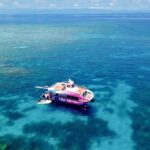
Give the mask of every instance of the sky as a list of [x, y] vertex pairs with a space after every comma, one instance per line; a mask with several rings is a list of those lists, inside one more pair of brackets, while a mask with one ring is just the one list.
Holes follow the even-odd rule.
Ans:
[[85, 9], [96, 10], [122, 10], [120, 9], [129, 10], [150, 10], [150, 0], [0, 0], [0, 12], [3, 10], [18, 10], [23, 9], [21, 10], [34, 9], [46, 9], [50, 10], [59, 9], [76, 9], [81, 10]]

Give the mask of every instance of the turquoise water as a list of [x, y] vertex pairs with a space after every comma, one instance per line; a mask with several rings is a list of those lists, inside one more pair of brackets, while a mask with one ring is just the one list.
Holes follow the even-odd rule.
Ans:
[[[42, 17], [41, 15], [37, 16], [1, 16], [0, 19], [0, 112], [0, 150], [91, 150], [150, 150], [150, 92], [150, 16], [148, 15], [141, 17], [124, 17], [98, 16], [52, 16], [46, 15]], [[79, 84], [87, 87], [95, 93], [95, 102], [89, 104], [88, 110], [84, 111], [73, 107], [60, 104], [40, 105], [36, 105], [36, 101], [42, 92], [33, 88], [37, 85], [50, 85], [58, 81], [67, 80], [69, 77]]]

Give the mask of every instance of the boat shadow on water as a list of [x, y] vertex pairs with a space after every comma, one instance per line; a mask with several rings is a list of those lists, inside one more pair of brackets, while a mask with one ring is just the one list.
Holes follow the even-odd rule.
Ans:
[[95, 114], [96, 110], [93, 108], [95, 107], [89, 104], [85, 106], [80, 106], [66, 103], [54, 101], [55, 102], [53, 102], [49, 105], [47, 106], [54, 109], [58, 109], [64, 111], [64, 110], [70, 112], [74, 114], [77, 114], [87, 116], [93, 116]]

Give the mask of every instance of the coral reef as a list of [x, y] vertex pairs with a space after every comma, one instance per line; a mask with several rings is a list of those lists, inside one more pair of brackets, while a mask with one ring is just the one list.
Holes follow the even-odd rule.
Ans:
[[57, 139], [58, 143], [58, 144], [54, 146], [62, 150], [70, 149], [73, 150], [79, 150], [88, 149], [88, 148], [94, 139], [99, 138], [103, 139], [105, 137], [109, 138], [113, 138], [115, 135], [115, 133], [107, 128], [107, 123], [104, 121], [99, 119], [93, 118], [89, 118], [87, 122], [86, 122], [79, 120], [74, 120], [74, 122], [64, 123], [58, 122], [54, 123], [50, 122], [31, 123], [24, 126], [23, 130], [24, 134], [34, 134], [39, 137], [39, 136], [42, 137], [47, 136], [52, 137], [55, 139]]

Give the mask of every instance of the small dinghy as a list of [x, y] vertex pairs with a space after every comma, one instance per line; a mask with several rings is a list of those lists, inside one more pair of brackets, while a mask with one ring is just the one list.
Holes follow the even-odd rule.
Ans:
[[52, 100], [42, 99], [40, 100], [39, 101], [38, 99], [37, 104], [49, 104], [53, 101]]

